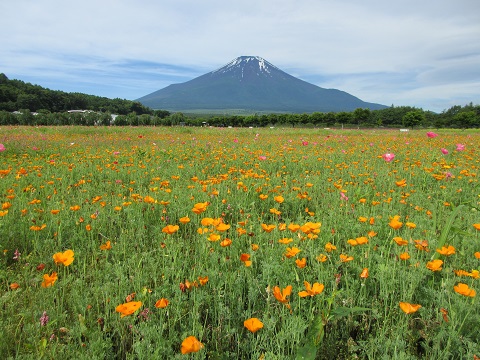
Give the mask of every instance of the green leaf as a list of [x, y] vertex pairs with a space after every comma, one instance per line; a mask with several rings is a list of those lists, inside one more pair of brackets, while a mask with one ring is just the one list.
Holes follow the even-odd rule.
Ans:
[[296, 355], [295, 359], [298, 360], [315, 360], [318, 348], [313, 343], [309, 343], [299, 348]]
[[[464, 207], [465, 209], [465, 205], [460, 205], [455, 208], [450, 216], [447, 221], [443, 229], [438, 242], [437, 247], [440, 248], [444, 246], [449, 233], [458, 214]], [[440, 255], [439, 253], [435, 252], [431, 259], [433, 260], [434, 259], [439, 257]]]
[[316, 356], [319, 346], [323, 339], [324, 335], [324, 325], [323, 320], [321, 316], [316, 316], [312, 322], [308, 330], [305, 343], [305, 344], [297, 349], [296, 359], [301, 360], [314, 360]]

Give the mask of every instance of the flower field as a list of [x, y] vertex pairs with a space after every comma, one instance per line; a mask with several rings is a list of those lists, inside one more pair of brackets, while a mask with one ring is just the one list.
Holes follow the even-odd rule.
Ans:
[[305, 129], [162, 128], [2, 127], [0, 133], [0, 294], [2, 339], [0, 349], [1, 358], [150, 359], [478, 359], [480, 355], [480, 309], [478, 303], [480, 259], [480, 133], [472, 131], [325, 130]]

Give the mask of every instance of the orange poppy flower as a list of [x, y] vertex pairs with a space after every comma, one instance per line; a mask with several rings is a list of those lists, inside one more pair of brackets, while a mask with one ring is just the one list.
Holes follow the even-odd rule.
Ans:
[[350, 239], [347, 241], [350, 245], [355, 246], [364, 244], [368, 243], [368, 238], [366, 237], [361, 237], [354, 239]]
[[6, 202], [2, 204], [2, 210], [6, 210], [9, 209], [12, 205], [10, 202]]
[[238, 228], [237, 231], [238, 235], [242, 235], [247, 234], [247, 233], [246, 229], [242, 228]]
[[329, 242], [325, 245], [325, 249], [327, 252], [331, 252], [337, 249], [336, 246], [335, 246]]
[[353, 260], [354, 258], [352, 256], [344, 255], [346, 254], [341, 254], [340, 257], [340, 261], [343, 262], [348, 262]]
[[101, 250], [110, 250], [112, 248], [111, 243], [108, 239], [105, 244], [101, 244], [100, 247]]
[[430, 261], [426, 264], [426, 266], [427, 268], [432, 271], [439, 271], [442, 269], [443, 261], [438, 259]]
[[444, 246], [440, 249], [435, 250], [440, 254], [445, 256], [449, 256], [455, 254], [455, 248], [453, 246], [449, 245], [448, 247]]
[[20, 286], [18, 283], [14, 282], [15, 283], [11, 283], [9, 286], [11, 290], [15, 290], [19, 288]]
[[422, 306], [418, 304], [412, 304], [405, 302], [400, 302], [399, 305], [401, 309], [404, 313], [409, 314], [417, 312]]
[[186, 216], [187, 217], [183, 217], [179, 219], [179, 222], [183, 224], [185, 224], [189, 222], [190, 222], [190, 218]]
[[454, 273], [458, 276], [464, 276], [471, 277], [475, 279], [476, 279], [480, 278], [480, 271], [476, 270], [472, 270], [471, 272], [468, 272], [464, 270], [454, 270]]
[[361, 273], [360, 276], [360, 278], [365, 279], [369, 277], [369, 273], [368, 268], [364, 268]]
[[468, 276], [471, 274], [467, 272], [468, 271], [462, 270], [454, 270], [455, 275], [460, 276]]
[[264, 231], [269, 233], [269, 232], [273, 231], [276, 227], [276, 225], [272, 224], [267, 225], [267, 224], [262, 223], [261, 226]]
[[34, 225], [30, 227], [30, 230], [36, 231], [40, 231], [44, 229], [44, 227], [45, 229], [47, 225], [46, 224], [42, 224], [41, 226]]
[[222, 232], [227, 231], [230, 227], [230, 225], [223, 223], [221, 223], [217, 225], [216, 228], [217, 231]]
[[51, 212], [51, 214], [55, 215], [59, 213], [61, 211], [57, 209], [53, 209], [49, 212]]
[[209, 241], [214, 242], [219, 241], [221, 237], [219, 234], [211, 233], [208, 238]]
[[207, 207], [209, 204], [208, 202], [205, 202], [201, 203], [196, 203], [192, 209], [193, 212], [197, 214], [200, 214], [206, 211]]
[[261, 200], [264, 200], [268, 198], [268, 195], [262, 194], [260, 194], [259, 197]]
[[475, 252], [474, 255], [477, 259], [480, 259], [480, 252]]
[[80, 208], [80, 206], [78, 205], [73, 205], [75, 206], [71, 206], [70, 209], [70, 210], [74, 211], [78, 211]]
[[305, 291], [301, 291], [297, 294], [301, 297], [305, 297], [310, 296], [312, 297], [319, 294], [323, 292], [324, 289], [324, 285], [316, 282], [312, 286], [309, 282], [305, 281], [304, 282], [304, 286], [306, 290]]
[[71, 250], [67, 250], [64, 252], [59, 252], [53, 255], [53, 257], [55, 264], [59, 264], [61, 263], [65, 266], [69, 266], [74, 260], [74, 252]]
[[203, 277], [199, 276], [198, 279], [201, 286], [202, 286], [206, 285], [209, 280], [208, 276]]
[[273, 294], [276, 299], [280, 302], [284, 304], [288, 304], [289, 300], [290, 299], [286, 299], [291, 295], [292, 287], [293, 286], [289, 285], [287, 287], [281, 290], [278, 286], [275, 286], [273, 290]]
[[473, 226], [475, 229], [480, 231], [480, 223], [475, 223], [477, 224], [473, 224]]
[[326, 259], [328, 259], [326, 255], [322, 254], [321, 254], [317, 256], [316, 259], [316, 260], [320, 262], [324, 262], [328, 260]]
[[250, 255], [245, 253], [242, 253], [240, 257], [240, 259], [242, 262], [247, 261], [250, 257]]
[[320, 232], [321, 223], [320, 222], [316, 223], [310, 222], [308, 222], [306, 223], [300, 227], [300, 229], [303, 233], [308, 234], [312, 233], [316, 234]]
[[426, 240], [414, 240], [415, 244], [415, 246], [418, 250], [423, 251], [429, 252], [428, 245], [428, 241]]
[[202, 343], [194, 336], [190, 336], [186, 338], [182, 341], [181, 348], [180, 350], [182, 354], [194, 353], [199, 351], [204, 347]]
[[402, 260], [406, 261], [407, 260], [410, 258], [410, 254], [409, 256], [408, 252], [403, 252], [405, 253], [400, 254], [399, 258]]
[[400, 217], [400, 216], [397, 215], [392, 218], [391, 219], [388, 225], [393, 229], [397, 230], [401, 228], [403, 224], [403, 223], [399, 221]]
[[397, 181], [395, 183], [397, 187], [404, 187], [408, 184], [406, 184], [406, 180], [405, 179], [401, 179], [403, 180]]
[[132, 314], [138, 310], [142, 305], [142, 301], [131, 301], [118, 305], [115, 310], [120, 313], [121, 313], [121, 318]]
[[155, 199], [153, 197], [149, 196], [145, 196], [143, 199], [143, 202], [148, 203], [155, 203]]
[[287, 248], [285, 254], [286, 257], [289, 258], [293, 257], [301, 251], [299, 248], [293, 247], [292, 248], [288, 247]]
[[282, 244], [287, 244], [294, 241], [293, 240], [292, 238], [283, 238], [277, 241]]
[[459, 294], [469, 297], [475, 297], [476, 295], [476, 291], [468, 286], [467, 284], [462, 283], [458, 283], [458, 284], [454, 286], [454, 291], [458, 293]]
[[213, 225], [214, 221], [214, 219], [213, 218], [205, 217], [207, 218], [202, 218], [201, 223], [202, 226], [208, 226]]
[[300, 225], [292, 223], [288, 225], [288, 229], [293, 232], [295, 232], [299, 230], [300, 229]]
[[367, 220], [367, 217], [366, 217], [361, 216], [358, 218], [359, 222], [367, 222], [368, 218]]
[[169, 300], [165, 299], [166, 298], [162, 298], [157, 301], [156, 300], [155, 307], [158, 308], [162, 308], [162, 309], [167, 307], [169, 303]]
[[240, 257], [240, 259], [244, 264], [247, 267], [251, 266], [252, 262], [252, 261], [248, 260], [250, 259], [250, 255], [245, 253], [242, 253]]
[[47, 274], [44, 274], [43, 277], [43, 281], [41, 285], [44, 289], [45, 288], [53, 286], [56, 281], [57, 281], [58, 277], [56, 272], [52, 272], [52, 274], [51, 275]]
[[179, 226], [177, 225], [166, 225], [162, 230], [162, 232], [171, 235], [169, 234], [173, 234], [179, 230]]
[[408, 245], [408, 241], [404, 239], [401, 237], [394, 237], [393, 239], [397, 245], [401, 246], [405, 246]]
[[306, 258], [301, 258], [303, 259], [296, 259], [295, 263], [298, 268], [305, 268], [306, 266], [306, 262], [307, 264]]
[[409, 227], [407, 228], [412, 229], [416, 228], [416, 224], [412, 222], [407, 222], [405, 223], [406, 227]]
[[228, 238], [226, 238], [220, 242], [220, 245], [223, 247], [227, 247], [231, 245], [232, 244], [232, 240]]
[[257, 318], [251, 318], [244, 321], [244, 327], [248, 329], [250, 332], [254, 333], [263, 328], [263, 323]]
[[275, 196], [274, 199], [274, 201], [278, 203], [282, 203], [284, 202], [284, 198], [283, 197], [279, 195], [280, 196]]
[[253, 251], [257, 251], [259, 249], [259, 245], [257, 244], [251, 244], [251, 248]]

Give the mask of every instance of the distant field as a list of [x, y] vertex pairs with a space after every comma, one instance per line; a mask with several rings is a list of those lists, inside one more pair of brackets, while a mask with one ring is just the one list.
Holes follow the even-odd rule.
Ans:
[[480, 316], [478, 305], [480, 258], [479, 131], [438, 131], [277, 129], [158, 127], [0, 127], [0, 245], [0, 295], [2, 339], [0, 346], [1, 358], [132, 359], [447, 359], [473, 359], [480, 356]]

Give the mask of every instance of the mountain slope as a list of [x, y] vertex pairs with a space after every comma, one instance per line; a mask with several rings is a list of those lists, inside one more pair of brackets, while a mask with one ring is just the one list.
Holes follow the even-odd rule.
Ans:
[[153, 108], [160, 108], [173, 111], [192, 110], [245, 109], [255, 111], [310, 112], [351, 111], [357, 108], [368, 108], [372, 110], [386, 108], [379, 104], [367, 103], [345, 92], [334, 89], [325, 89], [291, 76], [260, 57], [254, 56], [242, 56], [233, 60], [225, 66], [181, 84], [174, 84], [145, 96], [137, 100], [146, 106]]

